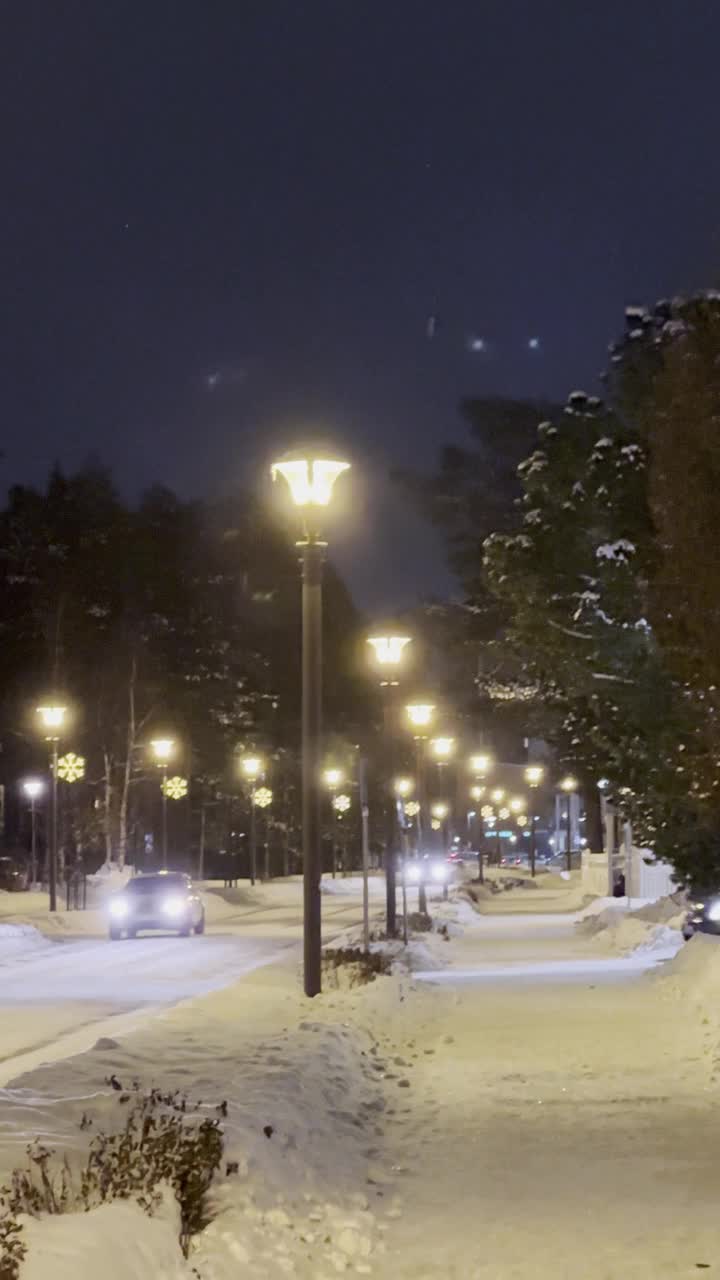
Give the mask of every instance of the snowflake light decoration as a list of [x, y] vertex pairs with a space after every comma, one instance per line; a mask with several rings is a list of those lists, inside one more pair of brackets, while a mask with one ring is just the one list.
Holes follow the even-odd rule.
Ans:
[[162, 785], [162, 789], [165, 796], [170, 799], [177, 800], [186, 797], [188, 790], [188, 784], [185, 778], [178, 776], [174, 776], [165, 780]]
[[69, 783], [73, 783], [82, 779], [85, 775], [85, 758], [72, 752], [70, 752], [59, 758], [57, 766], [57, 775], [59, 779]]

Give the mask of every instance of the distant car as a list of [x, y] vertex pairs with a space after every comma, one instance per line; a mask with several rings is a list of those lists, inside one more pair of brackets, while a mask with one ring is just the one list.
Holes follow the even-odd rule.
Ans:
[[28, 885], [28, 873], [20, 864], [8, 856], [0, 856], [0, 889], [9, 892], [19, 892], [25, 890]]
[[706, 895], [696, 895], [691, 901], [691, 905], [682, 927], [682, 934], [686, 941], [698, 932], [720, 935], [720, 895], [716, 893], [711, 893]]
[[195, 890], [189, 876], [180, 873], [160, 872], [156, 874], [141, 875], [129, 881], [122, 892], [112, 898], [109, 905], [109, 938], [117, 941], [124, 935], [134, 937], [140, 932], [151, 930], [173, 931], [185, 936], [205, 933], [205, 910], [201, 899]]

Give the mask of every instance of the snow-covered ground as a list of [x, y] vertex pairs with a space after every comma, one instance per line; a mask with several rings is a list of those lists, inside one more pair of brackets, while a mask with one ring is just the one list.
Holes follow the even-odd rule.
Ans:
[[[84, 1149], [83, 1112], [97, 1124], [115, 1123], [123, 1110], [105, 1077], [184, 1088], [210, 1108], [226, 1100], [227, 1157], [239, 1171], [217, 1181], [213, 1219], [185, 1264], [175, 1244], [176, 1225], [169, 1211], [148, 1222], [131, 1205], [114, 1206], [73, 1219], [31, 1224], [23, 1280], [67, 1280], [100, 1274], [112, 1280], [164, 1275], [169, 1280], [247, 1280], [372, 1275], [381, 1280], [626, 1280], [688, 1275], [719, 1265], [720, 1235], [716, 1208], [720, 1187], [715, 1128], [720, 1022], [714, 1008], [720, 975], [720, 942], [696, 938], [672, 960], [659, 963], [656, 950], [619, 955], [608, 928], [584, 935], [547, 889], [535, 914], [524, 899], [513, 914], [483, 900], [480, 914], [466, 903], [432, 904], [452, 936], [421, 939], [440, 963], [423, 977], [402, 971], [360, 989], [328, 991], [310, 1003], [299, 994], [295, 953], [189, 1003], [166, 1008], [139, 1031], [24, 1076], [0, 1093], [0, 1174], [19, 1161], [26, 1139], [35, 1135], [72, 1154]], [[644, 921], [644, 943], [659, 923]]]

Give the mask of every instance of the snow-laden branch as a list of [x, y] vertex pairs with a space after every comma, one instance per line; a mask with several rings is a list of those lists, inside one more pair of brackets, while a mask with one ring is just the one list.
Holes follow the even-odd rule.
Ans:
[[548, 625], [561, 632], [569, 637], [592, 642], [593, 636], [578, 631], [567, 627], [551, 619], [547, 619]]

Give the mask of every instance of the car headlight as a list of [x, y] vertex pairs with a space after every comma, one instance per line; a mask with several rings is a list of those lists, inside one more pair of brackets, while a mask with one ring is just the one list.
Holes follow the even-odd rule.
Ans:
[[720, 899], [717, 899], [711, 903], [707, 910], [707, 917], [714, 922], [720, 920]]
[[692, 909], [698, 911], [703, 910], [705, 905], [704, 902], [693, 902], [692, 905]]
[[117, 898], [110, 902], [109, 908], [109, 912], [112, 918], [117, 919], [121, 919], [126, 917], [129, 911], [129, 904], [126, 898]]
[[434, 863], [431, 869], [431, 876], [433, 880], [441, 882], [446, 879], [448, 873], [448, 869], [444, 864], [438, 863]]
[[163, 911], [170, 916], [176, 917], [182, 914], [186, 907], [186, 901], [182, 898], [178, 896], [173, 896], [166, 899], [163, 903]]
[[412, 863], [406, 867], [406, 877], [408, 881], [417, 882], [420, 880], [420, 868], [416, 863]]

